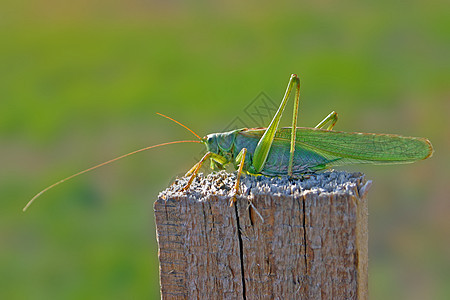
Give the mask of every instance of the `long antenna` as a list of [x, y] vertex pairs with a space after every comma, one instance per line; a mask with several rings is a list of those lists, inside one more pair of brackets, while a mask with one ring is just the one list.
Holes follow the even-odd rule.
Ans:
[[202, 140], [202, 138], [192, 130], [185, 125], [178, 121], [174, 120], [174, 119], [163, 114], [157, 112], [156, 114], [157, 114], [170, 120], [178, 124], [186, 129], [196, 136], [199, 140]]
[[164, 143], [143, 148], [126, 154], [107, 161], [89, 168], [72, 175], [61, 180], [49, 186], [34, 196], [26, 205], [23, 209], [24, 213], [28, 208], [34, 201], [35, 200], [45, 192], [62, 183], [75, 177], [103, 166], [105, 165], [126, 157], [143, 151], [162, 146], [173, 144], [182, 143], [202, 143], [201, 141], [191, 140], [185, 140], [181, 141], [176, 141]]

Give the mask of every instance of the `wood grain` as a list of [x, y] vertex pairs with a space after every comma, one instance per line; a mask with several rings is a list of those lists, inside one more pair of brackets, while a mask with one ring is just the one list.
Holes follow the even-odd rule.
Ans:
[[275, 178], [246, 176], [241, 182], [241, 194], [233, 207], [229, 206], [231, 188], [235, 180], [235, 174], [220, 172], [197, 178], [187, 192], [180, 191], [188, 179], [182, 177], [160, 194], [154, 206], [159, 250], [161, 295], [162, 299], [367, 299], [368, 242], [367, 225], [367, 204], [366, 195], [371, 183], [361, 173], [329, 172], [318, 174], [306, 179], [290, 180], [286, 178]]

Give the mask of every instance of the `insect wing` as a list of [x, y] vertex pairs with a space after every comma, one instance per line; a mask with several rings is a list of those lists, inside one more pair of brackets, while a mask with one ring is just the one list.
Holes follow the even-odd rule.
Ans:
[[[407, 163], [428, 158], [432, 155], [433, 149], [430, 142], [426, 138], [408, 137], [391, 134], [360, 133], [356, 132], [345, 132], [312, 128], [297, 127], [296, 136], [296, 147], [307, 149], [316, 152], [331, 161], [327, 166], [333, 166], [357, 163], [390, 164], [403, 163]], [[280, 128], [275, 135], [275, 140], [284, 141], [288, 146], [290, 141], [291, 127]], [[263, 129], [250, 129], [245, 132], [246, 135], [255, 137], [262, 136]]]

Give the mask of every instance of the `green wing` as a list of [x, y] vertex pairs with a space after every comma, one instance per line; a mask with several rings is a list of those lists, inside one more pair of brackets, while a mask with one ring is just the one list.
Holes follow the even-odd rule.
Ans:
[[[296, 134], [296, 146], [313, 151], [331, 161], [326, 166], [332, 166], [356, 163], [391, 164], [400, 163], [407, 163], [425, 159], [431, 156], [433, 152], [432, 144], [426, 138], [407, 137], [391, 134], [358, 133], [356, 132], [344, 132], [311, 128], [298, 127]], [[284, 141], [289, 144], [290, 140], [291, 128], [280, 128], [275, 135], [275, 140]], [[261, 130], [257, 129], [246, 133], [252, 135], [259, 136]]]

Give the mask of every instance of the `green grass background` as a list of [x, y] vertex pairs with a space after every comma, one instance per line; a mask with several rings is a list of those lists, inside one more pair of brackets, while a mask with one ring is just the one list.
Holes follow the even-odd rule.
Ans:
[[[450, 299], [450, 190], [449, 186], [450, 148], [450, 14], [446, 1], [295, 1], [109, 1], [3, 0], [0, 5], [0, 299], [155, 299], [159, 297], [157, 249], [152, 205], [159, 191], [165, 188], [173, 177], [189, 169], [202, 149], [198, 144], [174, 145], [140, 154], [78, 178], [43, 195], [25, 215], [21, 211], [22, 206], [39, 190], [61, 178], [92, 165], [144, 146], [192, 137], [190, 133], [154, 113], [166, 113], [189, 126], [201, 135], [221, 131], [262, 91], [278, 104], [291, 73], [297, 73], [303, 78], [299, 126], [313, 126], [333, 109], [340, 115], [336, 130], [387, 133], [429, 137], [437, 151], [431, 159], [411, 165], [389, 166], [361, 166], [342, 169], [364, 172], [374, 183], [369, 195], [370, 209], [370, 294], [372, 299]], [[290, 125], [290, 111], [281, 122]]]

